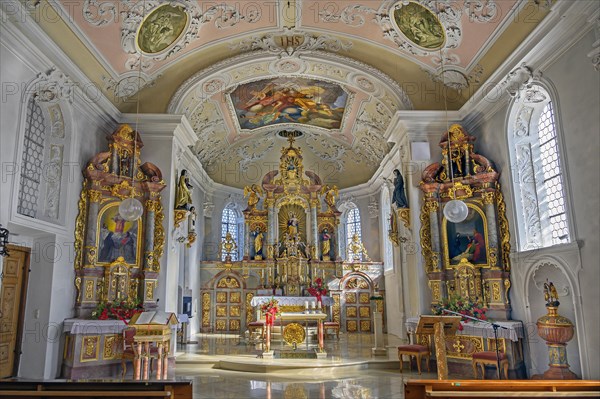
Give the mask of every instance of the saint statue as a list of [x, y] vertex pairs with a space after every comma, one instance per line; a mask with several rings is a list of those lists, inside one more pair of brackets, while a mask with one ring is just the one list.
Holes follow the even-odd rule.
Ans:
[[262, 251], [264, 234], [257, 226], [255, 233], [254, 245], [255, 247], [255, 253], [257, 260], [261, 260], [262, 258]]
[[330, 256], [331, 245], [331, 236], [329, 233], [327, 228], [325, 228], [322, 233], [321, 250], [321, 252], [323, 260], [329, 260]]
[[403, 177], [398, 169], [393, 170], [394, 176], [394, 180], [393, 182], [394, 186], [394, 190], [392, 199], [392, 203], [396, 205], [398, 209], [399, 208], [408, 208], [408, 202], [405, 194]]
[[290, 237], [295, 237], [298, 233], [298, 227], [299, 221], [297, 217], [294, 212], [290, 212], [288, 215], [287, 228], [287, 232]]
[[187, 170], [183, 169], [181, 172], [177, 186], [176, 190], [175, 207], [177, 209], [183, 209], [188, 210], [192, 203], [192, 192], [193, 186], [189, 182], [189, 178], [187, 174]]

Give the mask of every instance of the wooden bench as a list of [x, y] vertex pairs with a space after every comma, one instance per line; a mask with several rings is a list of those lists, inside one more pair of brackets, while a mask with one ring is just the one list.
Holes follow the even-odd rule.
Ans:
[[405, 399], [440, 398], [444, 399], [465, 398], [505, 398], [509, 397], [530, 398], [583, 398], [587, 397], [594, 398], [600, 396], [600, 381], [596, 380], [487, 380], [411, 380], [405, 381]]
[[126, 398], [130, 397], [141, 398], [159, 398], [184, 399], [192, 399], [192, 380], [141, 381], [137, 382], [131, 381], [122, 382], [118, 380], [112, 381], [75, 381], [69, 382], [65, 380], [34, 381], [28, 380], [8, 379], [10, 380], [0, 380], [0, 397], [29, 398], [83, 398], [87, 397], [118, 398]]

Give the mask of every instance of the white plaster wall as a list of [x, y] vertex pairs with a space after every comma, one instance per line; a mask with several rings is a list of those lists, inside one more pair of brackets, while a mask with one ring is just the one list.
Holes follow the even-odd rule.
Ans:
[[[543, 80], [549, 82], [557, 95], [555, 112], [558, 116], [557, 121], [562, 134], [565, 179], [570, 189], [568, 198], [573, 216], [572, 241], [580, 240], [581, 271], [577, 271], [578, 265], [570, 264], [575, 272], [576, 289], [581, 295], [580, 301], [585, 324], [576, 326], [587, 339], [579, 344], [582, 348], [577, 348], [576, 341], [569, 344], [569, 362], [575, 372], [583, 373], [584, 378], [600, 378], [600, 344], [597, 337], [600, 326], [600, 315], [598, 308], [600, 293], [597, 288], [600, 282], [600, 250], [598, 209], [600, 209], [600, 192], [598, 181], [600, 137], [598, 130], [600, 119], [600, 76], [587, 56], [595, 39], [594, 33], [590, 32], [543, 71]], [[512, 247], [515, 251], [515, 225], [516, 221], [512, 204], [513, 200], [510, 178], [513, 169], [509, 162], [506, 134], [506, 124], [508, 108], [508, 97], [497, 100], [504, 103], [494, 115], [486, 116], [481, 124], [470, 131], [478, 137], [475, 147], [481, 154], [493, 160], [502, 174], [500, 180], [507, 205], [507, 215], [510, 225]], [[512, 284], [513, 319], [535, 320], [542, 315], [537, 305], [529, 309], [517, 305], [529, 301], [534, 304], [544, 300], [537, 292], [524, 299], [524, 289], [518, 290], [519, 284]], [[531, 373], [545, 371], [543, 345], [532, 344], [529, 348], [536, 365], [528, 364]], [[531, 262], [516, 259], [512, 266], [514, 275], [525, 268], [532, 267]], [[560, 252], [560, 248], [549, 248], [536, 254], [550, 256]], [[564, 311], [569, 314], [571, 305], [564, 305]], [[536, 333], [532, 332], [532, 340], [540, 340]], [[581, 360], [576, 354], [581, 349]], [[530, 282], [523, 282], [522, 287]], [[531, 331], [534, 326], [527, 326]]]

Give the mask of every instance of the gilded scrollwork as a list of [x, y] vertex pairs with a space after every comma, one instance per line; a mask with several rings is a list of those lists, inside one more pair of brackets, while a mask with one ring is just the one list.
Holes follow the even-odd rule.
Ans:
[[203, 292], [202, 295], [202, 328], [206, 328], [210, 326], [210, 318], [211, 302], [210, 293], [208, 292]]
[[163, 221], [164, 217], [163, 208], [161, 203], [158, 199], [156, 202], [155, 218], [154, 229], [154, 255], [152, 263], [153, 267], [152, 271], [160, 272], [160, 259], [162, 258], [164, 250], [165, 234], [163, 226]]
[[75, 258], [75, 263], [74, 268], [77, 270], [82, 268], [83, 264], [82, 254], [83, 242], [85, 236], [85, 232], [87, 211], [87, 204], [88, 198], [85, 187], [86, 187], [88, 183], [85, 179], [83, 183], [83, 188], [81, 192], [80, 197], [78, 204], [78, 210], [79, 210], [76, 221], [75, 230], [75, 240], [74, 244]]
[[426, 201], [423, 205], [421, 210], [420, 219], [421, 222], [420, 237], [422, 251], [422, 255], [425, 261], [425, 269], [427, 273], [435, 269], [437, 262], [433, 259], [432, 255], [433, 255], [431, 239], [430, 221], [430, 217], [428, 207], [429, 201]]
[[502, 259], [504, 270], [509, 271], [511, 270], [510, 261], [510, 251], [511, 247], [510, 242], [510, 235], [508, 221], [506, 217], [506, 205], [504, 201], [503, 196], [500, 190], [500, 185], [498, 184], [496, 200], [497, 204], [499, 223], [501, 241], [502, 255]]

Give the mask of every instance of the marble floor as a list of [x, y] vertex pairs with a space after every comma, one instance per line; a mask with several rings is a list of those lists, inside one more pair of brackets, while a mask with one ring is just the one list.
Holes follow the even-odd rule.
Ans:
[[176, 360], [176, 376], [194, 379], [194, 399], [231, 398], [235, 399], [260, 398], [306, 399], [310, 398], [327, 399], [331, 398], [342, 399], [403, 399], [403, 378], [436, 378], [435, 373], [424, 373], [419, 377], [415, 369], [411, 374], [405, 367], [404, 374], [400, 373], [396, 348], [400, 341], [395, 336], [384, 336], [384, 345], [388, 350], [387, 356], [372, 356], [373, 334], [340, 334], [340, 340], [330, 337], [325, 340], [326, 359], [301, 359], [303, 353], [312, 353], [314, 347], [301, 345], [295, 352], [275, 337], [273, 348], [277, 357], [280, 352], [298, 354], [292, 358], [276, 359], [263, 359], [261, 346], [235, 335], [199, 334], [194, 338], [198, 344], [179, 345]]

